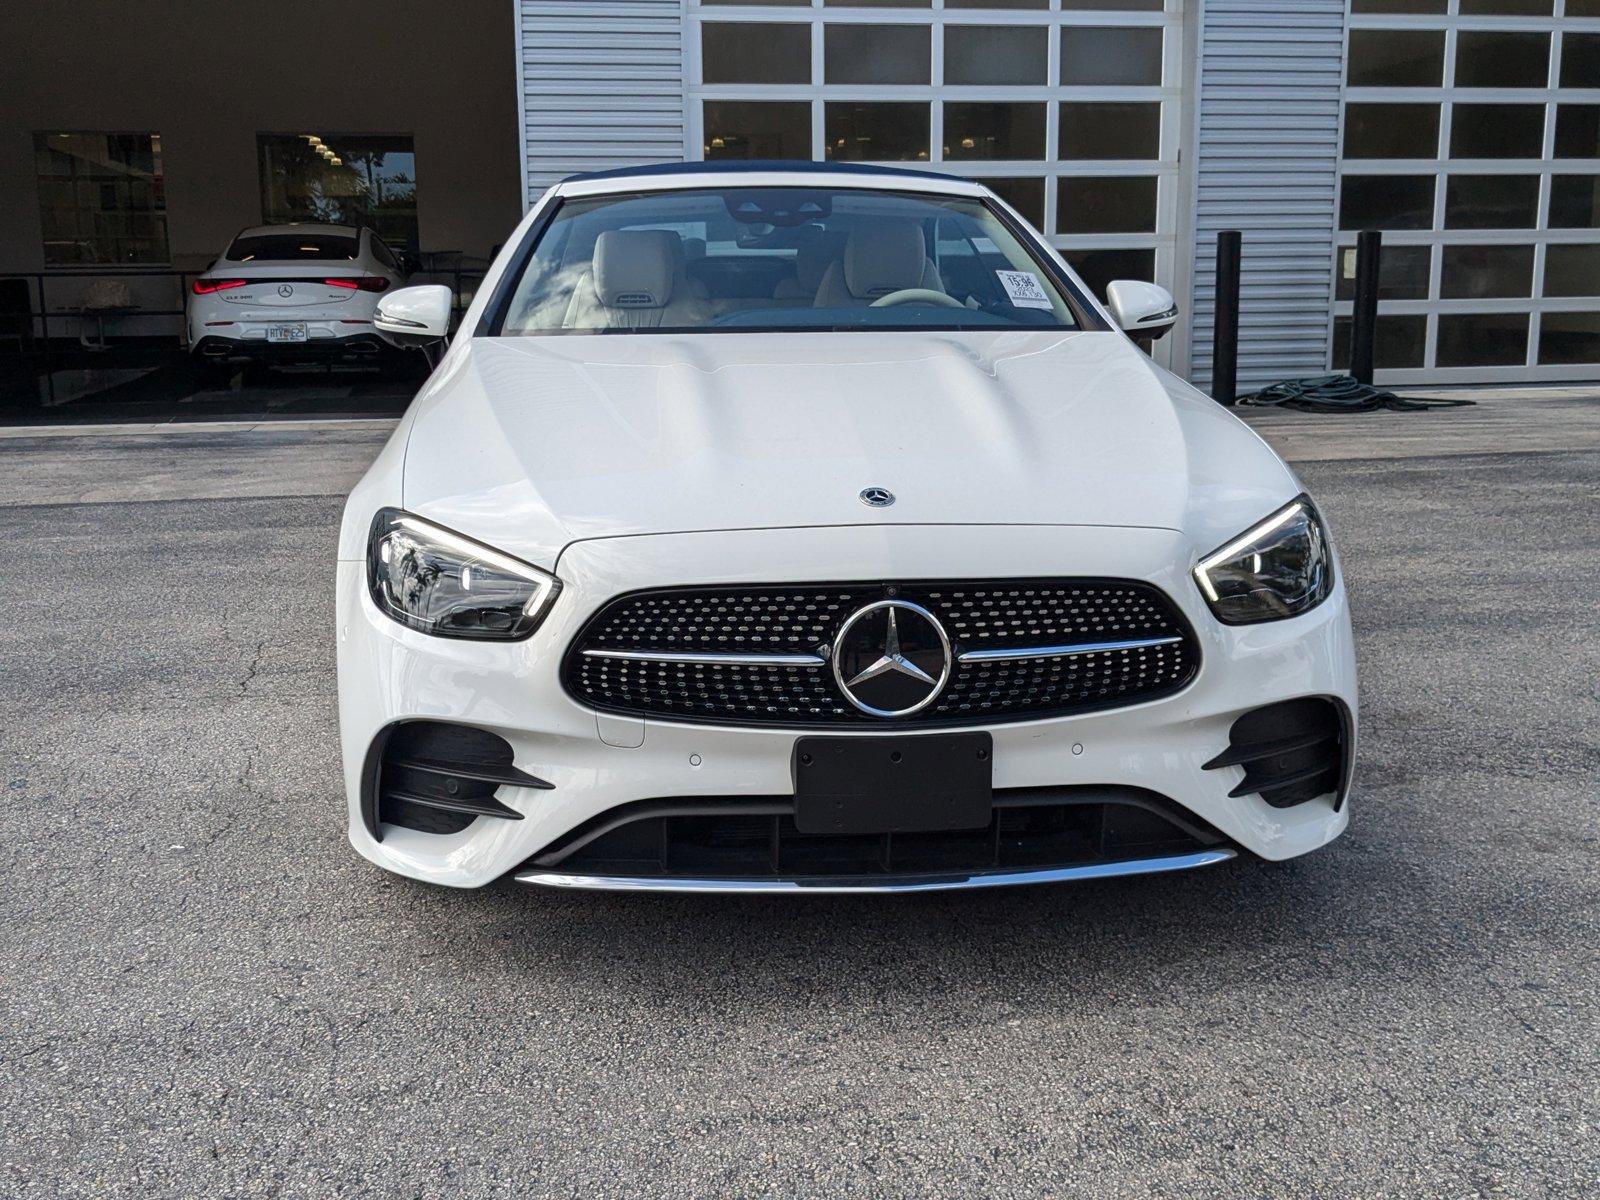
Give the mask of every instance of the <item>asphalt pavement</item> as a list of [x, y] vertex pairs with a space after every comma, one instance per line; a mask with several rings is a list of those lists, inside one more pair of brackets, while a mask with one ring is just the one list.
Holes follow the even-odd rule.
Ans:
[[137, 431], [8, 431], [0, 447], [0, 1197], [400, 1197], [523, 1196], [1594, 1197], [1600, 1180], [1600, 399], [1566, 396], [1431, 413], [1256, 418], [1284, 446], [1336, 529], [1353, 598], [1362, 676], [1363, 736], [1350, 832], [1326, 850], [1283, 865], [1246, 861], [1181, 875], [1017, 891], [897, 898], [761, 898], [570, 895], [506, 886], [453, 892], [385, 876], [347, 848], [336, 751], [331, 562], [340, 497], [388, 429], [356, 424]]

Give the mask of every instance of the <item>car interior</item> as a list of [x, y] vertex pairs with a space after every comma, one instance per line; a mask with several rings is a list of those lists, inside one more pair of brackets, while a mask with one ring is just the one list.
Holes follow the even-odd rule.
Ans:
[[777, 328], [1026, 326], [1073, 327], [1071, 311], [1008, 230], [979, 201], [880, 193], [792, 195], [793, 189], [767, 189], [749, 193], [668, 193], [566, 203], [543, 234], [516, 289], [502, 334]]

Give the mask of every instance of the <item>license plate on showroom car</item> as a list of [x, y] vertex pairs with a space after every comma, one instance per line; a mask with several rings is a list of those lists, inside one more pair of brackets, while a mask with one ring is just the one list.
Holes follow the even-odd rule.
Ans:
[[267, 341], [275, 343], [291, 343], [308, 341], [308, 326], [303, 322], [268, 325], [267, 330]]

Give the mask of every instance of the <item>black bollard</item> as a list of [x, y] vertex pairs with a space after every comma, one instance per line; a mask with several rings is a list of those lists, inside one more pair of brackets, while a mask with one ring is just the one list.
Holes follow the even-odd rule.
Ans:
[[1218, 233], [1216, 268], [1212, 396], [1218, 403], [1232, 406], [1237, 398], [1237, 369], [1240, 272], [1242, 236], [1239, 231], [1225, 230]]
[[1382, 236], [1380, 231], [1370, 230], [1358, 234], [1350, 352], [1350, 373], [1358, 382], [1369, 385], [1373, 382], [1374, 364], [1374, 346], [1377, 315]]

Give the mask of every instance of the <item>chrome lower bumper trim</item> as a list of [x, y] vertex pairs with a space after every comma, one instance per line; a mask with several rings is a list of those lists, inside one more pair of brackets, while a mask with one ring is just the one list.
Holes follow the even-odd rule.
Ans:
[[900, 880], [875, 880], [870, 877], [809, 882], [775, 879], [702, 879], [683, 877], [642, 877], [577, 875], [536, 869], [516, 876], [518, 882], [548, 887], [608, 891], [644, 891], [710, 893], [775, 893], [798, 894], [855, 893], [871, 894], [929, 892], [1015, 886], [1139, 875], [1182, 870], [1216, 864], [1236, 857], [1235, 849], [1217, 848], [1182, 855], [1050, 869], [983, 873], [955, 877], [945, 876], [910, 877]]

